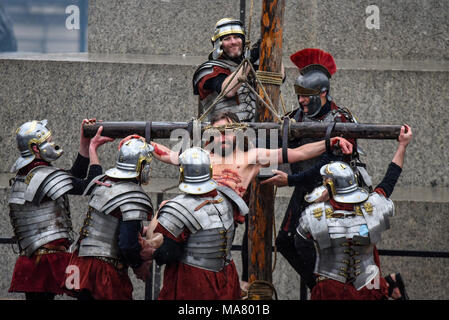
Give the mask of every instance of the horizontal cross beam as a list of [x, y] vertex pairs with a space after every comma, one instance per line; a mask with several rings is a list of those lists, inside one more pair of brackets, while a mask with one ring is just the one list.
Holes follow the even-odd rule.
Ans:
[[[346, 138], [369, 139], [397, 139], [400, 133], [401, 125], [374, 124], [356, 123], [336, 123], [330, 136], [340, 136]], [[114, 138], [123, 138], [132, 134], [136, 134], [145, 137], [145, 131], [147, 127], [147, 122], [143, 121], [108, 121], [84, 125], [84, 133], [86, 137], [90, 138], [94, 136], [100, 126], [103, 126], [103, 130], [102, 135]], [[289, 138], [316, 138], [325, 137], [327, 129], [331, 123], [326, 122], [304, 122], [298, 123], [294, 122], [290, 123], [289, 134]], [[166, 139], [170, 138], [171, 132], [177, 129], [189, 130], [191, 122], [160, 122], [150, 122], [150, 135], [152, 139]], [[261, 130], [278, 130], [281, 137], [283, 128], [282, 124], [271, 122], [266, 122], [262, 123], [246, 123], [247, 127], [256, 131]], [[201, 131], [205, 130], [209, 125], [209, 123], [201, 123]]]

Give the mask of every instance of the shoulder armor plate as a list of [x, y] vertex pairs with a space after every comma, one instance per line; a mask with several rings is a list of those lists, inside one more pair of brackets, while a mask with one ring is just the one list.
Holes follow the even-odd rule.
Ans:
[[[186, 226], [192, 234], [200, 230], [205, 230], [223, 227], [227, 230], [233, 223], [233, 210], [230, 200], [219, 194], [213, 198], [205, 198], [189, 195], [180, 195], [169, 201], [160, 209], [158, 220], [164, 228], [165, 228], [176, 237], [180, 234]], [[209, 200], [214, 201], [214, 203], [203, 204]]]
[[25, 194], [28, 185], [25, 182], [25, 176], [16, 176], [11, 187], [9, 200], [8, 204], [17, 204], [21, 205], [25, 203]]
[[24, 199], [35, 204], [39, 204], [45, 196], [55, 200], [63, 195], [73, 188], [72, 180], [72, 176], [64, 170], [49, 166], [39, 166], [30, 171], [25, 179], [25, 183], [29, 183], [24, 195]]
[[195, 72], [193, 78], [193, 85], [195, 89], [196, 87], [199, 82], [204, 76], [213, 72], [213, 67], [215, 66], [230, 70], [232, 72], [236, 69], [237, 65], [234, 63], [230, 61], [226, 60], [209, 60], [200, 65]]
[[309, 206], [305, 209], [305, 213], [304, 217], [307, 226], [314, 240], [319, 244], [320, 248], [326, 248], [331, 246], [331, 239], [329, 233], [327, 219], [326, 214], [333, 210], [329, 203], [325, 202], [321, 202], [319, 203], [315, 203]]
[[98, 211], [106, 214], [107, 215], [116, 209], [120, 207], [123, 221], [134, 220], [146, 220], [149, 213], [153, 213], [153, 208], [151, 200], [141, 187], [141, 186], [131, 182], [125, 181], [116, 182], [108, 181], [108, 185], [98, 185], [93, 190], [89, 202], [89, 206]]
[[244, 201], [234, 190], [230, 188], [225, 186], [219, 185], [217, 188], [218, 191], [222, 193], [238, 207], [242, 215], [246, 215], [249, 213], [249, 209], [247, 205]]
[[384, 197], [375, 192], [372, 192], [366, 201], [361, 204], [361, 208], [369, 230], [370, 238], [372, 243], [376, 243], [380, 242], [381, 238], [381, 233], [390, 228], [389, 217], [394, 216], [394, 204], [392, 200]]

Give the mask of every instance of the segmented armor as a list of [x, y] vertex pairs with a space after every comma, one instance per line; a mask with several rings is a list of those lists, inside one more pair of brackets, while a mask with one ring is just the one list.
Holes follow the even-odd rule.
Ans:
[[187, 195], [180, 195], [169, 201], [160, 209], [158, 221], [164, 228], [177, 238], [186, 227], [191, 232], [185, 245], [183, 255], [180, 261], [186, 264], [212, 271], [217, 272], [223, 269], [232, 259], [231, 252], [231, 248], [235, 233], [233, 203], [238, 206], [239, 210], [243, 215], [248, 212], [248, 208], [238, 195], [228, 187], [226, 193], [218, 191], [216, 197], [204, 197], [186, 194]]
[[[256, 96], [251, 92], [246, 83], [243, 83], [238, 90], [236, 96], [230, 98], [224, 97], [216, 104], [213, 111], [208, 116], [209, 122], [214, 114], [227, 111], [235, 113], [241, 122], [249, 122], [254, 121], [256, 102]], [[196, 89], [202, 78], [214, 72], [214, 66], [220, 67], [229, 70], [231, 74], [237, 69], [238, 64], [230, 60], [221, 59], [217, 60], [211, 60], [204, 63], [198, 67], [193, 77], [193, 87]], [[218, 95], [217, 91], [212, 91], [207, 97], [202, 100], [200, 99], [201, 108], [205, 111], [211, 105]]]
[[114, 210], [120, 209], [122, 221], [139, 220], [143, 221], [148, 219], [148, 215], [152, 213], [153, 207], [150, 199], [139, 184], [124, 180], [116, 181], [105, 180], [104, 175], [94, 179], [86, 189], [85, 194], [91, 192], [89, 203], [89, 208], [83, 226], [80, 231], [79, 254], [80, 257], [89, 256], [110, 258], [120, 260], [121, 258], [118, 243], [119, 228], [120, 218], [111, 214]]
[[39, 166], [34, 168], [25, 176], [17, 175], [14, 179], [11, 189], [9, 201], [11, 223], [21, 251], [21, 253], [29, 257], [40, 247], [54, 240], [65, 238], [74, 241], [71, 235], [72, 227], [67, 192], [73, 188], [71, 175], [65, 171], [51, 166]]
[[310, 235], [315, 241], [317, 256], [314, 273], [343, 283], [352, 282], [355, 288], [359, 290], [369, 283], [378, 273], [378, 269], [374, 261], [373, 252], [374, 245], [381, 240], [381, 233], [389, 228], [389, 217], [394, 216], [394, 205], [392, 201], [376, 193], [371, 193], [367, 200], [354, 206], [354, 211], [336, 210], [327, 202], [323, 202], [310, 205], [302, 214], [296, 232], [305, 239]]

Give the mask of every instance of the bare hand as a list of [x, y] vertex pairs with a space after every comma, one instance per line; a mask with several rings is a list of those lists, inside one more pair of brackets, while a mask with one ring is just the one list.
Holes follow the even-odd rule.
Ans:
[[83, 119], [81, 126], [80, 135], [80, 146], [79, 153], [86, 158], [89, 157], [89, 147], [91, 139], [92, 138], [86, 138], [84, 134], [84, 125], [87, 124], [95, 124], [96, 120], [95, 118], [91, 119]]
[[95, 136], [91, 139], [90, 143], [90, 147], [97, 151], [98, 147], [108, 142], [111, 142], [115, 140], [116, 139], [104, 136], [101, 135], [101, 134], [103, 130], [103, 126], [100, 126]]
[[403, 147], [407, 147], [407, 146], [410, 142], [412, 139], [412, 131], [410, 126], [406, 124], [403, 124], [405, 125], [401, 127], [401, 131], [400, 134], [398, 138], [399, 144], [403, 146]]
[[140, 267], [133, 269], [133, 271], [137, 278], [143, 281], [145, 281], [151, 277], [151, 272], [150, 272], [153, 260], [149, 260], [148, 261], [144, 261]]
[[138, 241], [141, 247], [140, 254], [142, 260], [146, 261], [151, 260], [153, 259], [153, 255], [157, 248], [157, 246], [155, 246], [151, 245], [150, 241], [147, 240], [139, 235], [138, 237]]
[[159, 209], [163, 207], [169, 200], [166, 200], [162, 201], [159, 207]]
[[345, 138], [339, 137], [335, 137], [331, 139], [335, 139], [332, 144], [336, 143], [335, 140], [338, 140], [339, 144], [339, 146], [343, 154], [352, 154], [353, 149], [353, 145], [347, 140]]
[[272, 170], [272, 172], [276, 175], [266, 180], [261, 182], [260, 184], [265, 184], [274, 185], [280, 187], [287, 186], [288, 184], [288, 174], [282, 171], [276, 170]]

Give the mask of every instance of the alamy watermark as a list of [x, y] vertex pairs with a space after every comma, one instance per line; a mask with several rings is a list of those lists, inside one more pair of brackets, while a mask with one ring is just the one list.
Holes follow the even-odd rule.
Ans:
[[65, 13], [70, 15], [66, 18], [65, 25], [67, 30], [79, 30], [80, 28], [80, 10], [78, 6], [76, 5], [70, 5], [66, 7]]
[[365, 13], [369, 15], [366, 19], [365, 24], [366, 28], [371, 30], [374, 29], [380, 29], [380, 11], [378, 6], [376, 5], [370, 5], [366, 7], [365, 12]]

